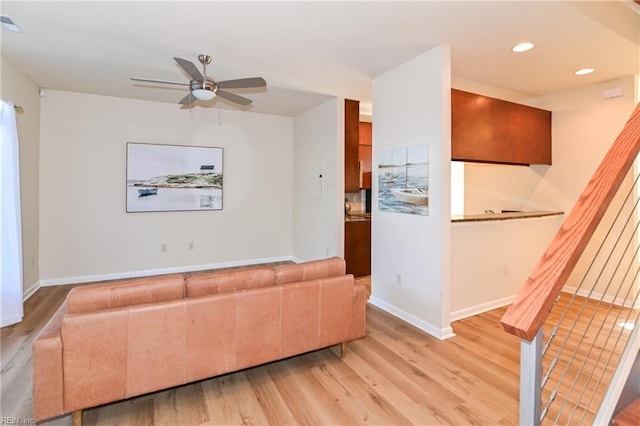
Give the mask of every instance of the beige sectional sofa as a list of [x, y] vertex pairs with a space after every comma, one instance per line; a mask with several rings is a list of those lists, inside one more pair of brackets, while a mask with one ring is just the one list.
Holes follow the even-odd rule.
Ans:
[[366, 297], [364, 286], [355, 283], [352, 275], [346, 275], [344, 259], [336, 257], [317, 261], [271, 267], [253, 267], [231, 271], [193, 274], [186, 276], [176, 274], [79, 286], [70, 291], [65, 301], [36, 339], [33, 354], [34, 377], [33, 400], [36, 421], [73, 412], [75, 425], [81, 423], [84, 409], [207, 378], [341, 343], [344, 356], [346, 342], [365, 336]]

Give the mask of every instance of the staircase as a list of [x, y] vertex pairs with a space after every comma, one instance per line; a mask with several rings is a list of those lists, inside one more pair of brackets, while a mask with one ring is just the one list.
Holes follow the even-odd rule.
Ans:
[[618, 414], [613, 418], [612, 423], [615, 426], [636, 426], [640, 425], [640, 396], [636, 400], [626, 407], [623, 411]]
[[640, 425], [640, 348], [636, 356], [635, 361], [628, 375], [624, 388], [623, 388], [617, 405], [614, 411], [615, 414], [612, 420], [612, 425], [623, 426], [635, 426]]

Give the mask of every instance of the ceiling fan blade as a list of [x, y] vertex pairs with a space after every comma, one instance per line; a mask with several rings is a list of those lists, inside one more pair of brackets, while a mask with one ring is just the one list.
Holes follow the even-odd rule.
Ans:
[[178, 82], [166, 81], [165, 80], [147, 79], [131, 77], [130, 79], [133, 81], [143, 82], [154, 83], [169, 84], [185, 86], [189, 86], [189, 83]]
[[266, 82], [263, 78], [259, 77], [254, 77], [252, 78], [246, 78], [230, 80], [222, 81], [216, 83], [218, 87], [224, 89], [249, 88], [264, 87], [266, 86]]
[[252, 100], [236, 94], [229, 92], [221, 90], [217, 90], [217, 96], [235, 103], [245, 106], [250, 104], [253, 102]]
[[174, 59], [183, 71], [187, 73], [191, 78], [193, 80], [199, 81], [203, 81], [205, 79], [201, 73], [192, 62], [180, 58], [174, 57]]
[[193, 104], [197, 99], [193, 96], [191, 92], [184, 97], [184, 98], [179, 101], [179, 104], [186, 106], [189, 106]]

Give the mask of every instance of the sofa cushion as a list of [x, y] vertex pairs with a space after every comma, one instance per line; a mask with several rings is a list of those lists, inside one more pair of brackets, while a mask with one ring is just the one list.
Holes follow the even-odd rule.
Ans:
[[318, 281], [314, 280], [288, 284], [280, 287], [282, 291], [282, 317], [281, 326], [282, 344], [281, 357], [287, 357], [303, 353], [318, 347], [319, 341], [320, 319], [320, 292]]
[[251, 268], [207, 273], [191, 276], [186, 279], [186, 293], [187, 297], [195, 297], [213, 294], [231, 292], [239, 290], [261, 287], [270, 286], [275, 283], [275, 272], [272, 268], [264, 267], [253, 267]]
[[333, 257], [325, 259], [295, 264], [279, 265], [274, 267], [276, 274], [276, 284], [283, 284], [301, 281], [327, 278], [336, 276], [345, 275], [346, 271], [346, 265], [344, 259], [337, 257]]
[[187, 320], [186, 325], [186, 381], [192, 381], [200, 380], [236, 370], [237, 341], [236, 324], [236, 296], [233, 292], [207, 297], [192, 298], [187, 300], [186, 307]]
[[65, 413], [126, 398], [127, 367], [127, 344], [129, 325], [129, 306], [116, 309], [109, 309], [77, 315], [66, 315], [62, 321], [61, 332], [63, 347], [63, 368], [64, 379], [63, 388], [59, 391], [63, 394]]
[[179, 274], [170, 274], [170, 275], [111, 281], [99, 284], [93, 284], [76, 287], [71, 290], [67, 296], [67, 313], [73, 314], [96, 311], [134, 305], [158, 302], [176, 299], [184, 298], [184, 278]]

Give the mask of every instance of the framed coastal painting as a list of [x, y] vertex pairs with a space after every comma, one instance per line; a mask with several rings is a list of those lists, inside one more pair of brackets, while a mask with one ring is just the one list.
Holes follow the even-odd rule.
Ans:
[[213, 147], [170, 145], [139, 143], [127, 143], [126, 154], [126, 212], [194, 211], [199, 210], [221, 210], [223, 198], [223, 148]]
[[427, 144], [401, 147], [380, 151], [378, 157], [378, 210], [383, 211], [419, 215], [428, 215], [429, 207], [429, 153]]

